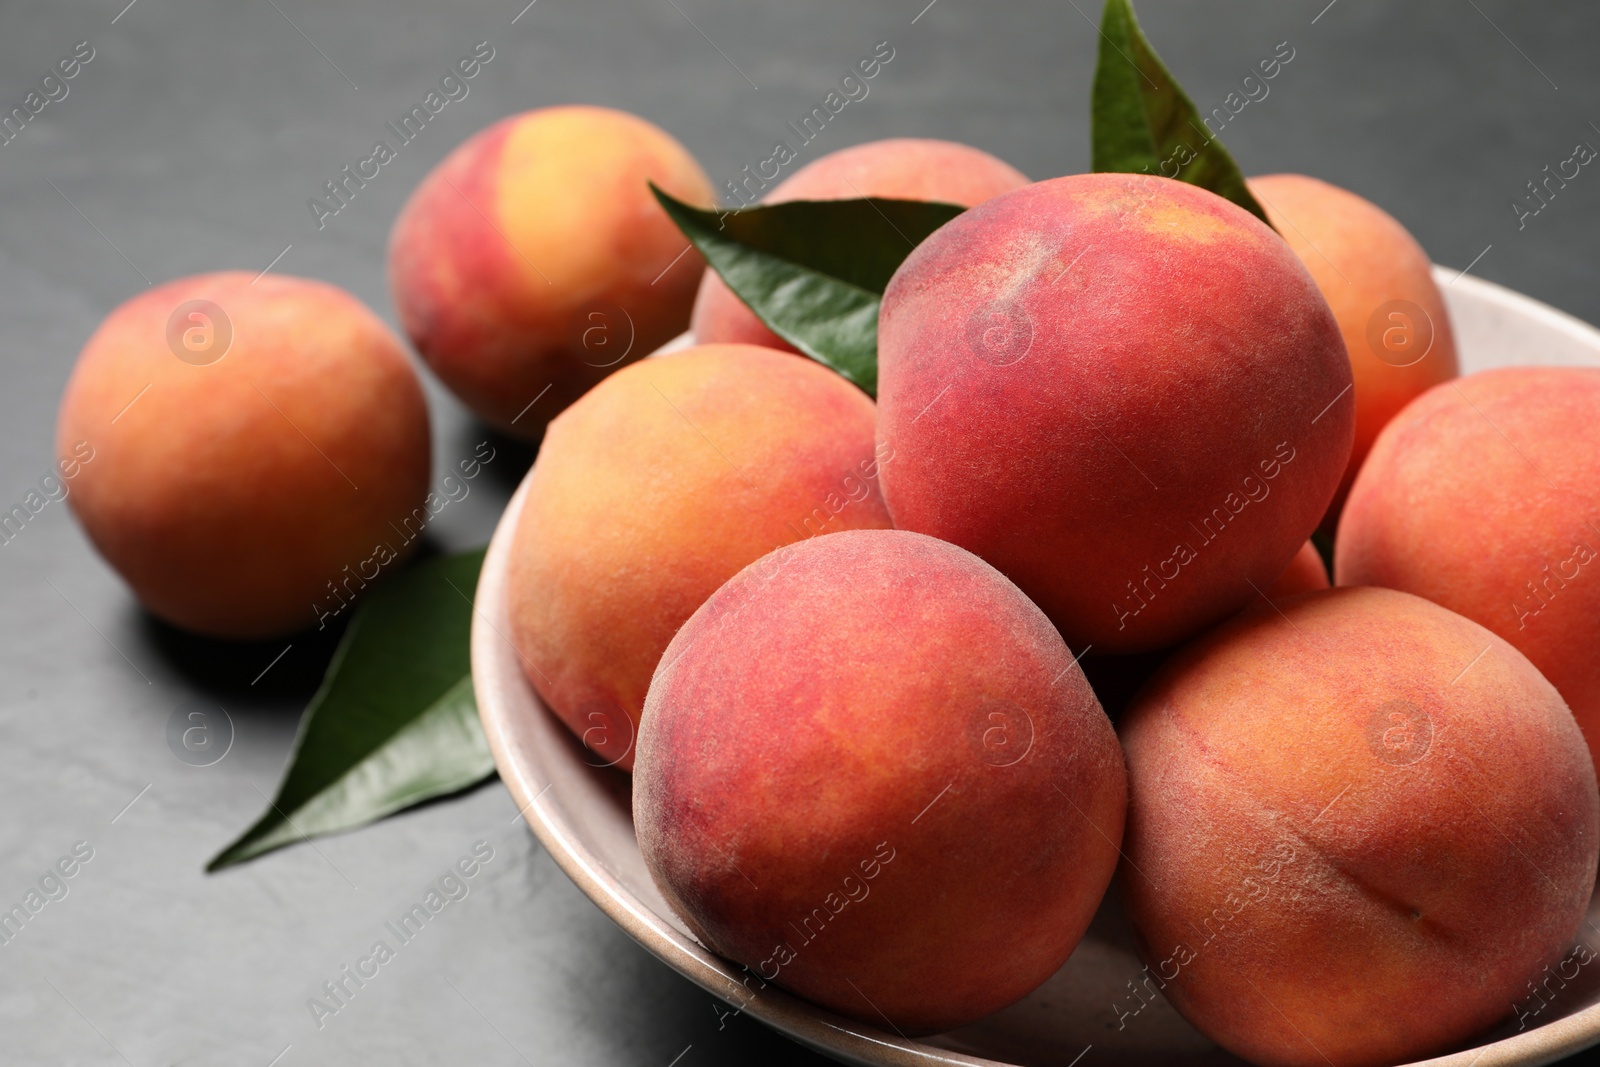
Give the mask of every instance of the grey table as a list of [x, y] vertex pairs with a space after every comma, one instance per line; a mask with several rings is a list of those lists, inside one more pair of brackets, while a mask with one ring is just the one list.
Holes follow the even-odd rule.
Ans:
[[[263, 808], [283, 765], [298, 715], [331, 650], [312, 638], [232, 647], [186, 637], [150, 620], [89, 547], [63, 504], [53, 502], [0, 551], [0, 903], [10, 907], [80, 841], [93, 857], [0, 953], [0, 1062], [92, 1064], [679, 1064], [819, 1062], [749, 1019], [722, 1019], [712, 1000], [635, 946], [577, 892], [519, 822], [500, 785], [208, 878], [201, 865]], [[76, 353], [102, 316], [150, 283], [205, 270], [275, 268], [344, 285], [393, 322], [382, 260], [388, 226], [411, 188], [455, 144], [501, 115], [577, 100], [630, 109], [676, 133], [720, 183], [767, 155], [786, 122], [809, 111], [854, 60], [889, 40], [896, 58], [812, 147], [817, 151], [890, 135], [941, 136], [982, 146], [1039, 178], [1084, 169], [1097, 4], [1060, 2], [629, 0], [409, 0], [333, 5], [281, 0], [98, 0], [70, 4], [15, 0], [0, 7], [0, 103], [8, 113], [81, 40], [95, 56], [0, 153], [0, 506], [8, 507], [51, 467], [55, 405]], [[1205, 110], [1286, 40], [1295, 58], [1222, 132], [1248, 172], [1310, 172], [1367, 195], [1405, 221], [1437, 260], [1509, 285], [1591, 321], [1600, 321], [1600, 174], [1583, 173], [1521, 228], [1509, 201], [1581, 139], [1600, 144], [1600, 68], [1593, 60], [1600, 10], [1576, 0], [1530, 6], [1503, 0], [1142, 2], [1151, 37]], [[319, 230], [305, 202], [482, 39], [497, 58], [349, 207]], [[494, 852], [471, 889], [332, 1017], [315, 1021], [306, 1003], [381, 936], [382, 927], [480, 839]], [[532, 454], [506, 448], [466, 499], [443, 512], [430, 537], [445, 550], [481, 544]], [[193, 699], [226, 708], [237, 733], [227, 757], [207, 768], [180, 763], [165, 740], [171, 712]], [[438, 470], [468, 454], [486, 432], [431, 381]]]

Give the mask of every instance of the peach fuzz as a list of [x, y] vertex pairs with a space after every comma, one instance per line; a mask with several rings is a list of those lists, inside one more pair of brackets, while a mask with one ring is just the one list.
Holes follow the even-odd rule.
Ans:
[[[872, 197], [949, 203], [967, 207], [1028, 184], [1028, 179], [1015, 168], [982, 150], [958, 143], [934, 139], [892, 138], [848, 147], [815, 159], [772, 188], [761, 200], [768, 204], [799, 200], [830, 200]], [[744, 342], [792, 352], [798, 351], [766, 327], [711, 269], [702, 278], [693, 313], [692, 329], [698, 342]]]
[[655, 126], [627, 113], [590, 106], [560, 106], [531, 111], [502, 120], [462, 143], [423, 180], [395, 222], [390, 242], [389, 272], [394, 301], [406, 331], [431, 368], [468, 407], [502, 432], [536, 441], [549, 418], [623, 363], [639, 359], [685, 330], [703, 260], [657, 204], [647, 184], [653, 182], [680, 200], [709, 207], [714, 199], [709, 180], [683, 146]]
[[1355, 404], [1355, 437], [1347, 468], [1323, 526], [1331, 533], [1348, 490], [1379, 432], [1408, 402], [1438, 383], [1458, 376], [1458, 364], [1451, 321], [1441, 293], [1432, 276], [1430, 258], [1404, 226], [1378, 206], [1352, 192], [1304, 175], [1278, 174], [1249, 179], [1249, 184], [1275, 227], [1305, 265], [1334, 312], [1352, 364]]
[[879, 441], [893, 447], [897, 460], [883, 472], [883, 491], [896, 525], [960, 544], [995, 565], [1044, 608], [1072, 647], [1102, 653], [1144, 651], [1172, 644], [1242, 607], [1281, 575], [1322, 515], [1344, 469], [1351, 437], [1350, 366], [1332, 314], [1306, 270], [1274, 232], [1242, 209], [1195, 186], [1139, 175], [1094, 173], [1041, 182], [978, 205], [938, 230], [908, 257], [886, 288], [879, 328]]
[[368, 309], [348, 293], [324, 283], [280, 275], [224, 272], [180, 279], [147, 290], [112, 311], [81, 352], [62, 399], [57, 428], [57, 455], [70, 457], [82, 442], [94, 455], [73, 481], [69, 502], [91, 540], [149, 611], [178, 627], [213, 636], [253, 640], [304, 630], [408, 552], [421, 525], [412, 517], [425, 499], [430, 468], [430, 429], [422, 389], [397, 337]]
[[1352, 490], [1336, 539], [1335, 578], [1339, 585], [1382, 585], [1426, 597], [1485, 626], [1521, 650], [1561, 692], [1600, 759], [1600, 659], [1594, 652], [1595, 619], [1600, 618], [1600, 492], [1600, 439], [1595, 420], [1600, 408], [1600, 368], [1506, 368], [1476, 374], [1436, 387], [1406, 408], [1380, 435]]
[[962, 549], [907, 531], [856, 531], [805, 541], [765, 556], [716, 593], [676, 635], [650, 685], [634, 782], [634, 820], [643, 855], [666, 899], [704, 944], [747, 968], [754, 989], [769, 981], [844, 1015], [906, 1033], [942, 1031], [988, 1014], [1025, 995], [1062, 965], [1086, 929], [1114, 872], [1126, 803], [1125, 774], [1114, 733], [1064, 643], [1037, 607], [995, 570]]
[[1272, 600], [1329, 588], [1331, 584], [1326, 567], [1314, 544], [1308, 540], [1296, 554], [1282, 574], [1265, 590], [1265, 595]]
[[742, 568], [776, 547], [813, 535], [890, 525], [876, 485], [880, 458], [873, 448], [873, 401], [838, 375], [817, 364], [753, 346], [711, 345], [644, 361], [613, 375], [552, 422], [531, 473], [509, 567], [511, 635], [534, 689], [603, 763], [632, 768], [638, 721], [652, 673], [674, 633], [707, 598]]
[[1519, 652], [1484, 628], [1428, 601], [1390, 589], [1334, 589], [1253, 610], [1178, 652], [1141, 694], [1119, 725], [1129, 769], [1130, 807], [1119, 886], [1148, 970], [1140, 979], [1222, 1047], [1259, 1065], [1374, 1067], [1440, 1054], [1506, 1017], [1544, 966], [1560, 959], [1583, 921], [1594, 885], [1600, 817], [1594, 770], [1576, 724], [1557, 692]]

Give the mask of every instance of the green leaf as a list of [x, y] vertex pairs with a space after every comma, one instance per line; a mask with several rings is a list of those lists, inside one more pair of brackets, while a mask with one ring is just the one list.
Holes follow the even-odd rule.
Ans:
[[477, 715], [470, 676], [469, 641], [473, 594], [484, 553], [482, 549], [419, 563], [373, 589], [357, 608], [319, 689], [305, 710], [284, 779], [261, 819], [209, 863], [206, 870], [215, 871], [302, 840], [364, 825], [427, 799], [459, 791], [494, 773], [494, 763]]
[[882, 293], [897, 268], [921, 240], [966, 209], [955, 205], [875, 198], [832, 201], [798, 201], [724, 211], [703, 210], [681, 202], [652, 185], [659, 203], [727, 284], [771, 330], [811, 358], [835, 370], [870, 394], [875, 394], [877, 371], [877, 319]]
[[1209, 132], [1192, 102], [1156, 54], [1139, 25], [1130, 0], [1107, 0], [1102, 17], [1099, 54], [1092, 92], [1092, 169], [1097, 172], [1136, 172], [1175, 178], [1218, 194], [1267, 221], [1265, 212], [1248, 188], [1244, 176], [1219, 139]]

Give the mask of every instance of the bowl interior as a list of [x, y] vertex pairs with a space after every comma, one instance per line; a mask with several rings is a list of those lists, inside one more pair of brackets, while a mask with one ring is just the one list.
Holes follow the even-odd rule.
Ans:
[[[987, 1064], [1027, 1067], [1069, 1067], [1092, 1046], [1096, 1065], [1163, 1063], [1188, 1067], [1241, 1063], [1200, 1035], [1162, 998], [1140, 999], [1133, 990], [1143, 971], [1112, 893], [1073, 955], [1045, 984], [1018, 1003], [967, 1027], [915, 1041], [840, 1017], [757, 981], [702, 947], [668, 908], [646, 869], [631, 826], [630, 776], [597, 762], [538, 700], [508, 637], [506, 575], [510, 535], [518, 520], [528, 484], [524, 481], [500, 520], [480, 577], [472, 639], [472, 667], [479, 708], [500, 772], [525, 819], [562, 868], [599, 907], [654, 954], [736, 1010], [745, 1011], [807, 1045], [847, 1062], [878, 1065]], [[1527, 364], [1600, 365], [1600, 331], [1524, 296], [1451, 270], [1435, 268], [1451, 312], [1463, 374], [1495, 366]], [[1600, 1042], [1600, 968], [1583, 970], [1519, 1029], [1510, 1021], [1465, 1050], [1427, 1062], [1461, 1067], [1545, 1063]], [[1590, 907], [1590, 943], [1600, 943], [1599, 897]]]

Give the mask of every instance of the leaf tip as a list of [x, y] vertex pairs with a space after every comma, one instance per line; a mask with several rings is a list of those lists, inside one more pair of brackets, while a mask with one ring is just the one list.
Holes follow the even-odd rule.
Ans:
[[240, 842], [235, 842], [217, 853], [204, 867], [204, 873], [213, 874], [242, 862], [250, 857], [239, 847]]

